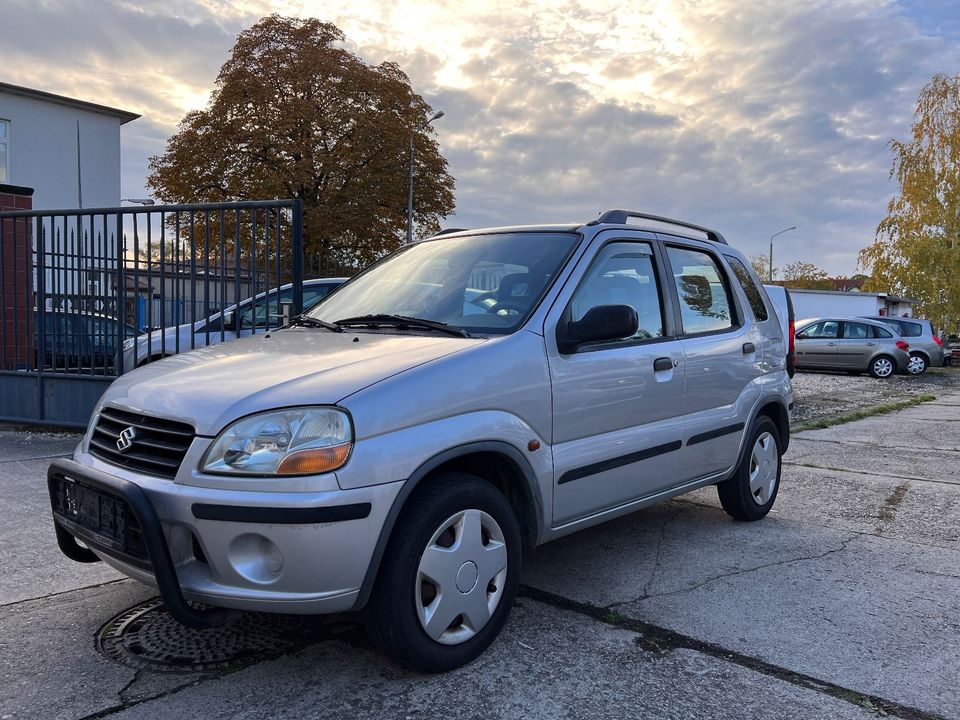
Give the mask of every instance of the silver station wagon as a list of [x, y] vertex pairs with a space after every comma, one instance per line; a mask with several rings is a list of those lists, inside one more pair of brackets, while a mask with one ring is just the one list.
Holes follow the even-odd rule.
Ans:
[[397, 661], [422, 671], [446, 671], [477, 658], [499, 634], [515, 601], [523, 555], [542, 543], [700, 487], [716, 484], [723, 507], [737, 520], [758, 520], [768, 513], [778, 494], [782, 454], [788, 447], [792, 389], [785, 366], [786, 342], [777, 313], [744, 256], [711, 229], [636, 212], [613, 210], [586, 224], [510, 227], [448, 233], [405, 247], [362, 272], [285, 329], [176, 355], [121, 376], [104, 394], [72, 459], [53, 462], [48, 475], [57, 539], [65, 555], [82, 562], [101, 560], [157, 589], [172, 615], [185, 624], [206, 628], [223, 622], [228, 609], [308, 614], [363, 610], [373, 638]]

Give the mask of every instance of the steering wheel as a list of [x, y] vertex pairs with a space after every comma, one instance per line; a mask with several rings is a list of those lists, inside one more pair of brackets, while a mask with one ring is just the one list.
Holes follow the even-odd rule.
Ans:
[[[502, 315], [508, 315], [513, 314], [520, 315], [526, 312], [527, 306], [522, 303], [510, 300], [499, 300], [490, 308], [489, 312], [493, 314]], [[503, 310], [507, 312], [500, 312]]]

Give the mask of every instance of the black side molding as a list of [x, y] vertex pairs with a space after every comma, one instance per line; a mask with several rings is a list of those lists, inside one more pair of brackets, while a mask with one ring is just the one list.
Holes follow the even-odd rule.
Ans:
[[687, 441], [688, 446], [704, 442], [724, 436], [728, 434], [739, 432], [744, 429], [745, 425], [743, 422], [719, 428], [692, 436]]
[[577, 468], [568, 471], [559, 478], [558, 485], [562, 484], [645, 460], [663, 454], [675, 451], [682, 447], [682, 442], [678, 440], [646, 449]]
[[194, 503], [191, 508], [193, 516], [198, 519], [232, 522], [281, 524], [317, 524], [362, 519], [368, 517], [371, 511], [371, 503], [361, 503], [333, 506], [299, 508], [235, 506], [199, 503]]

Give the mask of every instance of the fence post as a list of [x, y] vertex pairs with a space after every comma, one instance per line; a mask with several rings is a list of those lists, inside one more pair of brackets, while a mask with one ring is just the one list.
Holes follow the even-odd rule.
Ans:
[[[125, 340], [125, 317], [126, 313], [125, 300], [125, 241], [123, 229], [123, 212], [118, 210], [116, 222], [115, 249], [117, 266], [116, 271], [116, 289], [117, 347], [119, 348], [116, 372], [118, 376], [124, 373], [124, 359], [123, 344]], [[136, 356], [133, 361], [136, 363]]]
[[303, 264], [304, 260], [303, 249], [303, 200], [295, 199], [292, 206], [292, 243], [293, 263], [292, 267], [293, 303], [293, 315], [300, 315], [303, 311]]

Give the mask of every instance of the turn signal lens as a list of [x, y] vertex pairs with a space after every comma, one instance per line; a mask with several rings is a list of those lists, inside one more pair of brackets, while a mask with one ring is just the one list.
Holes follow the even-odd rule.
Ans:
[[344, 444], [328, 447], [307, 449], [290, 453], [286, 455], [277, 468], [277, 474], [319, 474], [333, 471], [343, 466], [346, 462], [350, 453], [351, 443]]
[[900, 350], [907, 351], [909, 348], [909, 344], [906, 342], [902, 340], [897, 340], [895, 344], [897, 348], [902, 349]]

